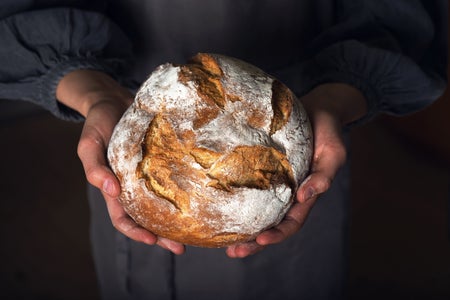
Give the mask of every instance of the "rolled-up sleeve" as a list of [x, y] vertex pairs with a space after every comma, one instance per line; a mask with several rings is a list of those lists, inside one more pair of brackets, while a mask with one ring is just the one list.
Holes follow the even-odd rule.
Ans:
[[69, 8], [59, 8], [25, 12], [10, 16], [0, 21], [0, 99], [17, 100], [23, 100], [35, 103], [45, 108], [61, 119], [72, 120], [81, 120], [82, 118], [78, 113], [60, 103], [56, 99], [56, 87], [63, 76], [71, 71], [79, 69], [91, 69], [104, 71], [117, 79], [128, 64], [132, 56], [131, 43], [116, 25], [103, 15], [99, 13]]
[[348, 83], [358, 88], [366, 96], [368, 111], [367, 115], [356, 123], [364, 122], [381, 112], [398, 115], [402, 115], [419, 110], [433, 102], [444, 92], [447, 82], [447, 1], [434, 0], [422, 1], [407, 0], [385, 1], [342, 1], [336, 1], [336, 22], [316, 38], [309, 47], [309, 57], [283, 71], [284, 78], [289, 78], [287, 84], [294, 87], [300, 96], [321, 83], [336, 82]]

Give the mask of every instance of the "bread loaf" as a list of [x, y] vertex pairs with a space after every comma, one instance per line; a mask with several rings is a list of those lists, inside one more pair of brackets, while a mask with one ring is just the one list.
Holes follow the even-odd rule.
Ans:
[[291, 205], [298, 185], [307, 175], [312, 153], [312, 132], [304, 109], [291, 91], [277, 80], [254, 66], [234, 58], [213, 54], [198, 54], [185, 65], [164, 64], [158, 67], [140, 88], [133, 103], [125, 113], [113, 132], [108, 151], [108, 157], [111, 167], [121, 183], [122, 191], [119, 200], [128, 214], [140, 225], [159, 236], [165, 237], [185, 244], [204, 247], [221, 247], [254, 239], [258, 233], [279, 223]]

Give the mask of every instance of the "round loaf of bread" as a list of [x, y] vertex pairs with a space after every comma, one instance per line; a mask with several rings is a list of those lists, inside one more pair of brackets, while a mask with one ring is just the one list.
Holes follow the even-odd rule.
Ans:
[[279, 223], [292, 204], [298, 186], [308, 173], [312, 152], [312, 133], [306, 113], [292, 92], [283, 84], [254, 66], [234, 58], [215, 54], [198, 54], [185, 65], [163, 64], [155, 70], [137, 92], [135, 100], [115, 128], [108, 149], [108, 157], [111, 167], [120, 181], [122, 190], [119, 200], [128, 214], [140, 225], [157, 235], [185, 244], [204, 247], [221, 247], [254, 239], [258, 233]]

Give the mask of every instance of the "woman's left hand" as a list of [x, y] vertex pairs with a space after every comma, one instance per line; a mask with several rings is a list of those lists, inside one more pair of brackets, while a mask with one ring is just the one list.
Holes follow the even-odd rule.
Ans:
[[364, 97], [357, 89], [345, 84], [331, 83], [318, 86], [300, 99], [309, 116], [313, 131], [314, 145], [313, 157], [309, 175], [298, 188], [295, 201], [283, 220], [278, 225], [259, 234], [255, 241], [229, 246], [226, 250], [227, 256], [235, 258], [242, 258], [257, 253], [269, 245], [279, 243], [287, 239], [301, 229], [310, 211], [320, 195], [329, 189], [338, 170], [346, 161], [346, 151], [341, 132], [343, 126], [364, 116], [366, 112], [366, 102]]

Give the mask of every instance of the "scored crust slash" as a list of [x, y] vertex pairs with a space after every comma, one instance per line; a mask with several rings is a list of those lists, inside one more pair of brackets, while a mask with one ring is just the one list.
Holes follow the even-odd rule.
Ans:
[[216, 54], [197, 54], [187, 65], [164, 64], [157, 68], [139, 90], [133, 103], [115, 128], [108, 151], [108, 157], [112, 168], [121, 182], [122, 190], [120, 201], [129, 215], [139, 224], [156, 234], [186, 244], [207, 247], [220, 247], [253, 239], [259, 232], [280, 222], [292, 203], [296, 189], [308, 172], [312, 151], [312, 140], [311, 129], [305, 111], [292, 92], [283, 84], [254, 66], [236, 59]]

